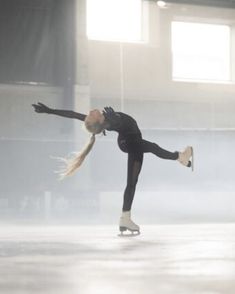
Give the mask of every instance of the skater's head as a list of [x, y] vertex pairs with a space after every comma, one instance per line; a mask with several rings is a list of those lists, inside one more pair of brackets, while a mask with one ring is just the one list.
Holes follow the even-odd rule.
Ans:
[[94, 109], [93, 111], [92, 109], [86, 117], [85, 120], [85, 126], [88, 131], [93, 134], [98, 134], [104, 131], [105, 127], [105, 118], [101, 111], [97, 110], [99, 109]]

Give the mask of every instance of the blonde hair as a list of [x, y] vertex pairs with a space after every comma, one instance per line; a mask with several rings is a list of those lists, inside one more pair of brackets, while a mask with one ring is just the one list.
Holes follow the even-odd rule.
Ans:
[[104, 124], [96, 121], [92, 121], [89, 116], [87, 116], [84, 122], [86, 129], [92, 134], [88, 142], [80, 152], [76, 154], [73, 158], [69, 159], [63, 158], [58, 158], [61, 160], [65, 163], [65, 167], [59, 172], [60, 176], [60, 179], [63, 179], [68, 176], [73, 175], [76, 170], [80, 167], [88, 154], [91, 150], [94, 145], [95, 141], [95, 135], [100, 133], [103, 132], [104, 128]]

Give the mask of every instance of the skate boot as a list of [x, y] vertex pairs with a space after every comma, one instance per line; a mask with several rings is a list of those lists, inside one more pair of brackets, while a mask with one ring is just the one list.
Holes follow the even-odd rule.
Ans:
[[193, 148], [190, 146], [188, 146], [183, 152], [179, 152], [179, 155], [178, 160], [181, 164], [185, 166], [190, 167], [192, 168], [192, 172], [193, 170]]
[[121, 216], [119, 224], [119, 228], [121, 233], [120, 236], [122, 236], [124, 235], [123, 232], [128, 230], [129, 231], [133, 234], [127, 236], [132, 236], [140, 234], [140, 230], [139, 226], [134, 223], [131, 219], [131, 215], [130, 211], [123, 211]]

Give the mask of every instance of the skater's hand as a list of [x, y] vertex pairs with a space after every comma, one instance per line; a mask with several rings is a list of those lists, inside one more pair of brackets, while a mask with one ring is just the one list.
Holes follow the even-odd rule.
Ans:
[[115, 112], [112, 107], [104, 107], [103, 114], [106, 119], [110, 119], [111, 118], [115, 115]]
[[35, 112], [40, 113], [51, 113], [52, 111], [52, 109], [43, 104], [39, 102], [36, 104], [32, 104], [32, 105], [34, 108]]
[[121, 121], [120, 114], [115, 112], [112, 107], [104, 107], [103, 114], [105, 118], [106, 122], [108, 122], [109, 126], [105, 129], [110, 130], [117, 130], [119, 129], [121, 125]]

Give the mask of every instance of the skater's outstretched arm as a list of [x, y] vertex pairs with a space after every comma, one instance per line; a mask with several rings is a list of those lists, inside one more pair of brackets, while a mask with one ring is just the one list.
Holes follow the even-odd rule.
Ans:
[[60, 116], [64, 117], [69, 118], [77, 119], [83, 121], [85, 120], [86, 116], [85, 114], [78, 113], [70, 110], [66, 110], [54, 109], [50, 108], [44, 104], [40, 103], [34, 104], [31, 105], [34, 107], [35, 112], [40, 113], [54, 114]]

